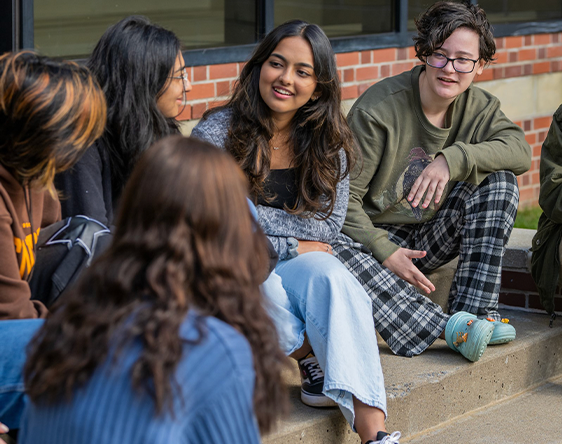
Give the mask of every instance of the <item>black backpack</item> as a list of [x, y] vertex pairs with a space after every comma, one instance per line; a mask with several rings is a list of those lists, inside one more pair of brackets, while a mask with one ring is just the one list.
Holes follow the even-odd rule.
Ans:
[[91, 261], [107, 248], [111, 240], [112, 235], [109, 229], [98, 221], [84, 216], [75, 216], [64, 219], [41, 230], [38, 238], [35, 265], [29, 284], [31, 289], [31, 299], [42, 301], [48, 308], [65, 293], [77, 280], [84, 269], [90, 265]]

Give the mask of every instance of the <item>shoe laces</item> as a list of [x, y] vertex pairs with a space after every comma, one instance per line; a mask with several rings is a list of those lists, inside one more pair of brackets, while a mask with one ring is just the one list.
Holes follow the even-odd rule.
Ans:
[[380, 439], [380, 444], [399, 444], [399, 438], [401, 437], [401, 433], [398, 431], [396, 431], [391, 434], [386, 436], [381, 440]]
[[299, 361], [302, 366], [305, 367], [307, 375], [311, 378], [312, 381], [324, 378], [324, 374], [318, 363], [317, 357], [313, 355], [303, 359]]

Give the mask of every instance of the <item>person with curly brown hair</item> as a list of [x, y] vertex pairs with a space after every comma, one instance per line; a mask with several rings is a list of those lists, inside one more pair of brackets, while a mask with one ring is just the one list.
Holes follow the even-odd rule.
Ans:
[[260, 442], [260, 433], [271, 429], [286, 400], [281, 382], [281, 371], [285, 358], [278, 347], [276, 331], [263, 306], [259, 286], [267, 272], [266, 238], [256, 225], [246, 201], [247, 183], [236, 163], [227, 154], [204, 142], [173, 135], [158, 142], [143, 154], [124, 191], [113, 240], [107, 251], [89, 268], [75, 290], [55, 307], [33, 341], [25, 370], [25, 381], [30, 403], [23, 417], [20, 438], [21, 443], [161, 443], [219, 443], [251, 444]]
[[[498, 302], [502, 259], [514, 222], [519, 196], [516, 177], [530, 167], [530, 148], [521, 129], [503, 115], [498, 98], [471, 84], [492, 60], [496, 49], [490, 25], [483, 9], [467, 2], [437, 2], [416, 20], [418, 35], [414, 38], [416, 54], [422, 63], [409, 71], [376, 83], [358, 99], [347, 117], [363, 155], [363, 163], [352, 177], [348, 211], [342, 232], [334, 248], [335, 253], [368, 291], [372, 301], [376, 328], [395, 354], [409, 356], [420, 354], [440, 336], [445, 336], [450, 347], [471, 361], [479, 359], [489, 343], [504, 343], [516, 338], [513, 326], [499, 322]], [[424, 274], [458, 257], [459, 262], [449, 296], [449, 315], [425, 296], [436, 289]], [[358, 242], [367, 252], [353, 244]]]

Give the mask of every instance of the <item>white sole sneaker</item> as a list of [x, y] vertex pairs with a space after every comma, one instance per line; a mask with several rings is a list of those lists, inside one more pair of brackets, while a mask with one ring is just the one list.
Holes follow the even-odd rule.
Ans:
[[301, 401], [306, 405], [313, 407], [336, 407], [337, 403], [330, 398], [321, 393], [321, 395], [315, 394], [311, 394], [301, 389]]

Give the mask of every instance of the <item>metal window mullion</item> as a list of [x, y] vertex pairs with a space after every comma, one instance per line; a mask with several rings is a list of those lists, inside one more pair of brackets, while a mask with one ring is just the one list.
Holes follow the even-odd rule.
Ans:
[[274, 0], [256, 0], [257, 4], [256, 10], [257, 12], [257, 41], [261, 40], [269, 32], [274, 29]]
[[400, 46], [406, 46], [409, 44], [408, 23], [408, 0], [399, 0], [395, 2], [395, 4], [397, 9], [395, 19], [396, 17], [396, 31], [398, 35], [398, 39], [400, 43]]
[[21, 0], [21, 39], [20, 43], [22, 49], [33, 49], [34, 47], [34, 4], [34, 0]]

